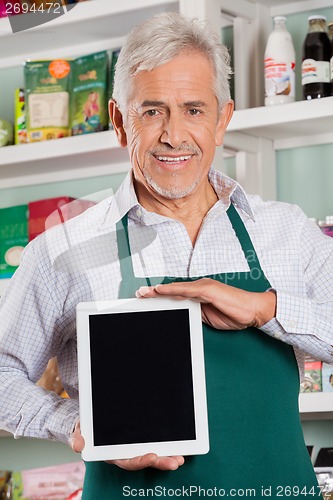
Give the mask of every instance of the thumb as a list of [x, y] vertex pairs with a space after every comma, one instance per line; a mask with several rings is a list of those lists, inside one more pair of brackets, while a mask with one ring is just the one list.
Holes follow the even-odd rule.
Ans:
[[74, 452], [79, 453], [83, 450], [85, 445], [85, 441], [82, 435], [81, 436], [80, 425], [80, 421], [78, 420], [75, 424], [74, 430], [70, 437], [68, 441], [69, 445], [72, 449]]

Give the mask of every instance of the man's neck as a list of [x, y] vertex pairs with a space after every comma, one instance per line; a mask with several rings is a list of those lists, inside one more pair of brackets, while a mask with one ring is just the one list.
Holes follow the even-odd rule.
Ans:
[[135, 188], [139, 203], [148, 211], [156, 213], [179, 221], [184, 224], [188, 232], [193, 245], [197, 237], [203, 220], [207, 213], [219, 199], [207, 177], [207, 182], [198, 189], [185, 197], [178, 199], [169, 199], [147, 190], [145, 186], [134, 181]]

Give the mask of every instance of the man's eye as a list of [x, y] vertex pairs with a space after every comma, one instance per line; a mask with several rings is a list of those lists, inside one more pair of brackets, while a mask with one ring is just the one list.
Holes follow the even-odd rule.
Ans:
[[148, 116], [152, 117], [158, 115], [158, 111], [155, 109], [152, 109], [148, 110], [144, 113]]
[[189, 114], [193, 116], [197, 116], [197, 115], [201, 114], [201, 111], [199, 109], [193, 108], [195, 109], [189, 109]]

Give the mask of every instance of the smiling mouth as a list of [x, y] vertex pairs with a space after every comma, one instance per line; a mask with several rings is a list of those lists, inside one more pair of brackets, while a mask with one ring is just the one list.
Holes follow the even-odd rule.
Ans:
[[157, 160], [162, 162], [168, 165], [172, 165], [178, 163], [184, 162], [190, 160], [192, 156], [193, 155], [183, 155], [175, 157], [158, 155], [154, 155], [154, 156]]

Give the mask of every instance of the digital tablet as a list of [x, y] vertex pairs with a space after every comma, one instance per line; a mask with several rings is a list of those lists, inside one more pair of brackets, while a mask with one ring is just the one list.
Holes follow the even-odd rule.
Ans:
[[203, 454], [208, 452], [209, 445], [204, 362], [201, 309], [200, 304], [194, 301], [159, 298], [140, 298], [79, 303], [77, 307], [77, 328], [80, 412], [81, 432], [85, 440], [85, 446], [81, 457], [87, 461], [108, 460], [122, 458], [130, 458], [152, 452], [162, 456]]

